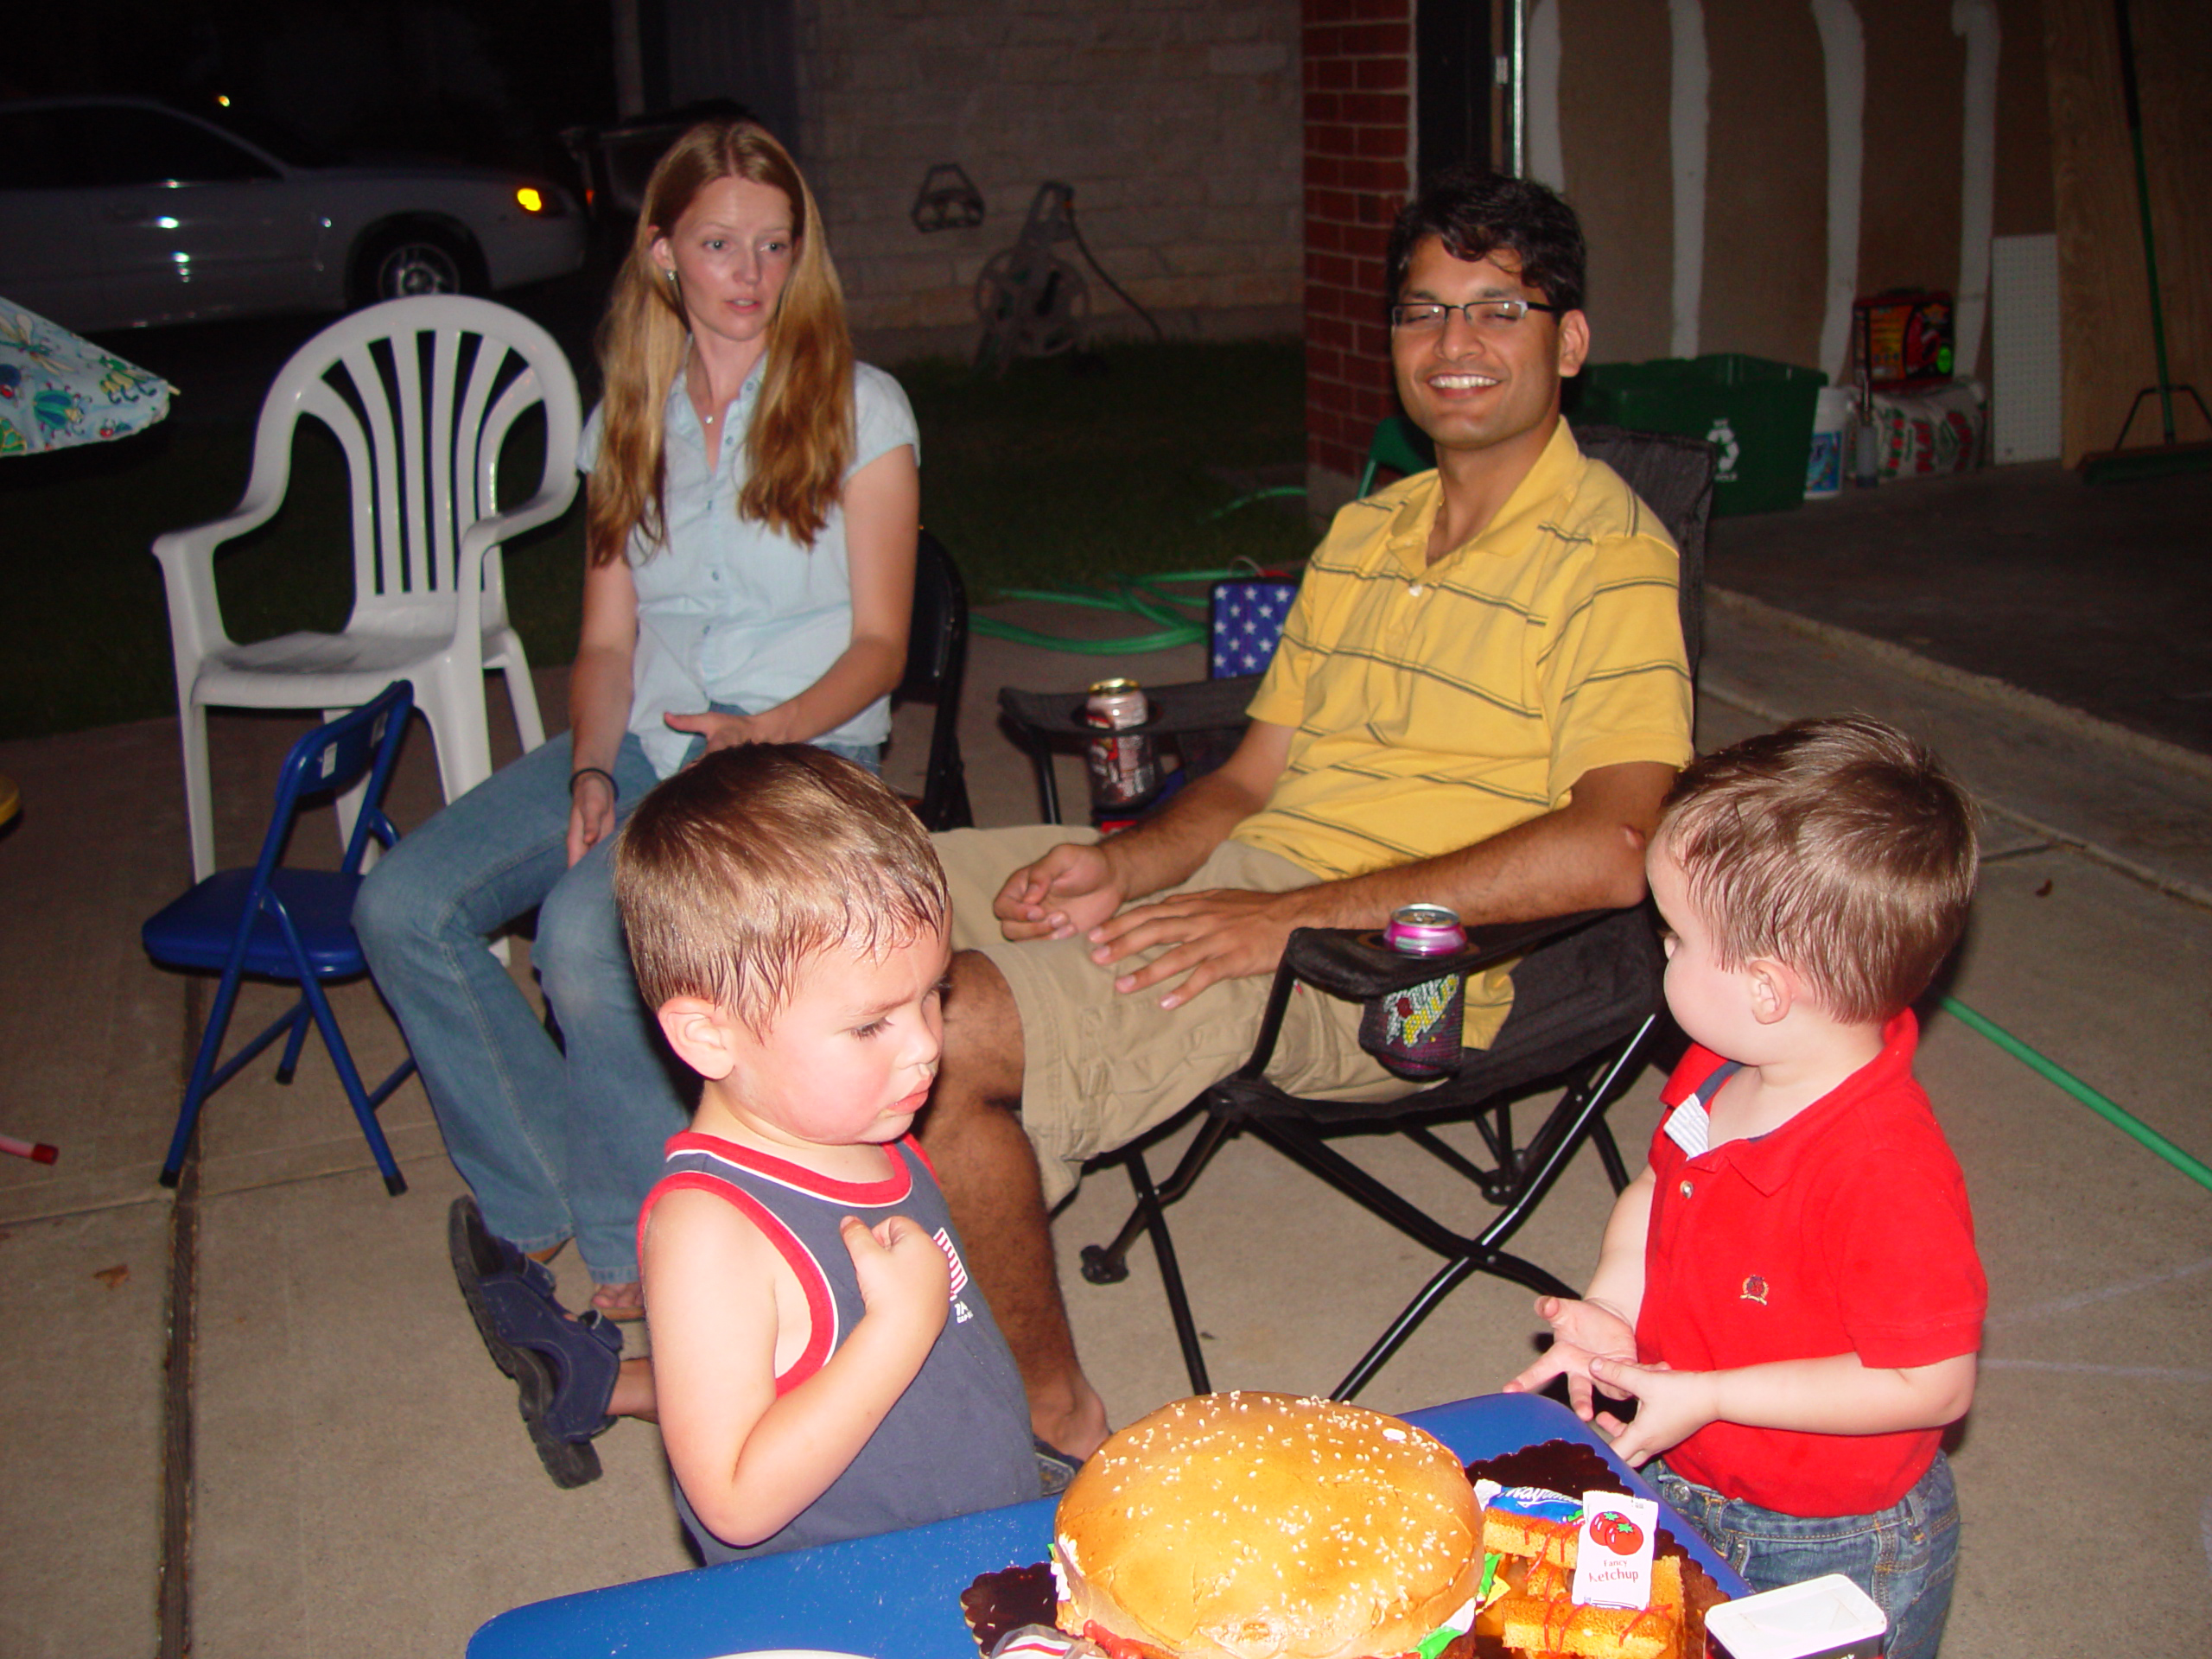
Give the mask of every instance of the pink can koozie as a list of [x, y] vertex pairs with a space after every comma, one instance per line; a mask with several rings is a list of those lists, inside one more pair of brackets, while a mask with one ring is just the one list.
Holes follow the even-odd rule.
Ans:
[[[1433, 1081], [1455, 1073], [1462, 1057], [1463, 976], [1453, 971], [1370, 1001], [1363, 1013], [1359, 1033], [1360, 1045], [1395, 1075], [1414, 1081]], [[1395, 951], [1414, 957], [1449, 955], [1464, 948], [1467, 938], [1454, 911], [1436, 905], [1413, 905], [1395, 910], [1382, 938]]]

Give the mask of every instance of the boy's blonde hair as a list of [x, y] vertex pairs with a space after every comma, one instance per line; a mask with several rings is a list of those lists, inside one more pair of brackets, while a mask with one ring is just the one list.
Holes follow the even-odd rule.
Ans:
[[1976, 809], [1929, 752], [1894, 728], [1863, 715], [1801, 721], [1696, 760], [1680, 775], [1667, 799], [1657, 834], [1683, 870], [1689, 893], [1726, 968], [1770, 957], [1802, 975], [1830, 1016], [1850, 1024], [1883, 1021], [1910, 1003], [1928, 985], [1963, 930], [1978, 872]]
[[639, 804], [619, 834], [613, 880], [642, 996], [655, 1009], [680, 996], [699, 997], [729, 1013], [760, 1037], [787, 1002], [802, 963], [822, 950], [845, 946], [874, 956], [948, 925], [950, 902], [944, 875], [927, 835], [912, 812], [880, 779], [854, 763], [807, 745], [741, 745], [713, 752], [659, 784]]

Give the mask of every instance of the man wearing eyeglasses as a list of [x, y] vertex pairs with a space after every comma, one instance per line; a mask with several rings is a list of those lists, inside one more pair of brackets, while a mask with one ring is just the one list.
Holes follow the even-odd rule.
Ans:
[[[1443, 176], [1401, 213], [1388, 246], [1392, 357], [1400, 401], [1436, 445], [1438, 467], [1344, 508], [1314, 556], [1236, 754], [1149, 818], [1103, 842], [1050, 826], [939, 836], [954, 898], [954, 963], [939, 1078], [922, 1135], [967, 1243], [969, 1264], [1020, 1362], [1039, 1441], [1079, 1459], [1103, 1438], [1106, 1416], [1077, 1362], [1059, 1296], [1045, 1207], [1071, 1190], [1084, 1159], [1133, 1140], [1244, 1061], [1277, 961], [1295, 926], [1379, 928], [1403, 904], [1443, 903], [1471, 925], [1632, 905], [1643, 896], [1643, 848], [1675, 770], [1689, 758], [1689, 687], [1676, 608], [1676, 552], [1656, 518], [1606, 467], [1583, 460], [1560, 415], [1560, 385], [1586, 359], [1582, 236], [1572, 209], [1543, 187], [1485, 173]], [[1357, 1007], [1306, 995], [1291, 999], [1270, 1076], [1294, 1094], [1355, 1100], [1404, 1092], [1357, 1043]], [[1467, 986], [1467, 1042], [1516, 1042], [1510, 982], [1500, 974]]]

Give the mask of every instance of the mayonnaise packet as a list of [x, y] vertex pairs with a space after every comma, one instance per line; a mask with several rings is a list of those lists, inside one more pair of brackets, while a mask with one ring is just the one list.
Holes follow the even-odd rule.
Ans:
[[1562, 1525], [1579, 1526], [1583, 1518], [1585, 1506], [1582, 1499], [1541, 1488], [1527, 1486], [1506, 1488], [1493, 1480], [1478, 1479], [1474, 1485], [1479, 1508]]

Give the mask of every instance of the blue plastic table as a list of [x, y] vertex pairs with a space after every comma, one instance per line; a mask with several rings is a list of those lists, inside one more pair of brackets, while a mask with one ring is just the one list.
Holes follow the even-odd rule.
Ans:
[[[467, 1659], [703, 1659], [766, 1649], [813, 1649], [890, 1659], [978, 1659], [957, 1599], [982, 1573], [1046, 1560], [1056, 1500], [1042, 1499], [918, 1529], [595, 1590], [524, 1606], [490, 1620], [471, 1638]], [[1565, 1408], [1539, 1395], [1494, 1395], [1404, 1414], [1468, 1461], [1550, 1440], [1577, 1440], [1597, 1447], [1631, 1491], [1656, 1497]], [[1740, 1595], [1746, 1586], [1669, 1510], [1669, 1528], [1725, 1590]]]

